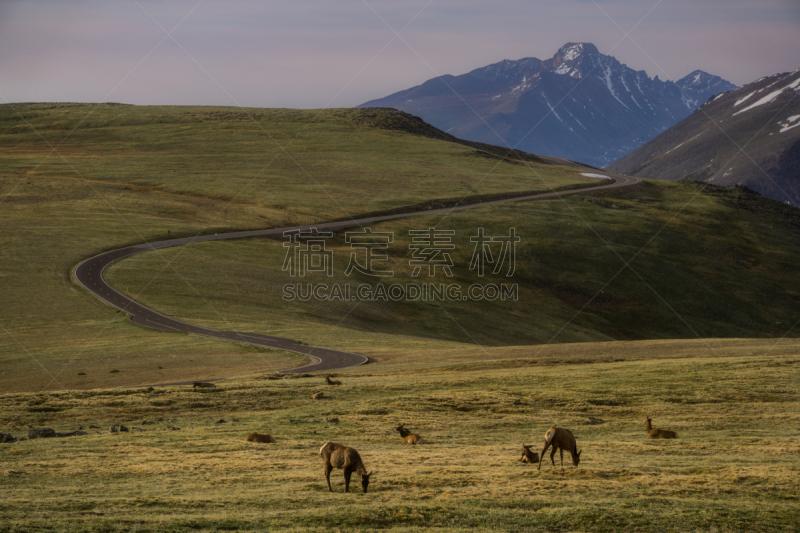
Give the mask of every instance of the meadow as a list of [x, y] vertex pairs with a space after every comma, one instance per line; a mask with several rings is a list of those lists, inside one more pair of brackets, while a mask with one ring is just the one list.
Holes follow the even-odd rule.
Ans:
[[[800, 398], [797, 380], [798, 341], [712, 340], [713, 349], [696, 341], [589, 343], [548, 347], [540, 357], [531, 358], [534, 348], [491, 348], [500, 359], [486, 361], [482, 354], [465, 355], [460, 362], [420, 369], [412, 365], [386, 374], [373, 364], [339, 373], [340, 387], [325, 386], [322, 376], [255, 375], [219, 382], [216, 391], [176, 387], [2, 394], [2, 423], [19, 435], [26, 423], [66, 431], [82, 427], [89, 435], [3, 444], [1, 474], [6, 493], [0, 507], [4, 529], [12, 531], [265, 531], [427, 530], [582, 531], [797, 531], [800, 518], [798, 471]], [[340, 470], [331, 473], [332, 493], [327, 492], [319, 447], [328, 440], [356, 447], [373, 475], [368, 493], [363, 495], [356, 475], [347, 495]], [[541, 452], [542, 435], [552, 424], [573, 429], [581, 454], [581, 465], [573, 467], [567, 454], [564, 469], [545, 460], [540, 469], [517, 462], [522, 442]], [[644, 417], [651, 416], [656, 426], [677, 431], [678, 440], [647, 440]], [[402, 421], [425, 440], [417, 446], [403, 445], [393, 428]], [[249, 431], [271, 432], [277, 444], [253, 444], [243, 440]], [[130, 432], [109, 433], [111, 424], [126, 424]], [[327, 395], [320, 401], [309, 399], [319, 389]]]
[[[460, 141], [395, 112], [368, 110], [315, 111], [33, 104], [0, 107], [0, 365], [0, 431], [21, 439], [0, 445], [0, 531], [349, 531], [354, 530], [653, 531], [797, 531], [800, 520], [798, 347], [800, 220], [797, 211], [744, 190], [648, 180], [634, 190], [492, 206], [377, 224], [371, 229], [394, 234], [387, 265], [394, 271], [382, 283], [517, 283], [519, 301], [285, 301], [285, 250], [281, 240], [255, 239], [206, 243], [134, 256], [111, 266], [105, 274], [112, 284], [163, 313], [205, 326], [286, 336], [310, 344], [357, 351], [371, 357], [370, 364], [337, 372], [342, 387], [328, 387], [321, 375], [283, 375], [275, 372], [308, 362], [297, 354], [140, 329], [78, 287], [69, 276], [76, 263], [100, 251], [170, 237], [292, 225], [509, 194], [595, 185], [573, 167]], [[409, 229], [453, 229], [453, 277], [414, 278], [410, 262]], [[520, 237], [513, 276], [489, 273], [481, 279], [469, 267], [476, 230], [483, 227], [488, 235], [507, 235], [512, 226]], [[331, 474], [334, 493], [328, 493], [318, 449], [328, 440], [354, 446], [374, 473], [367, 495], [355, 480], [345, 495], [341, 470]], [[582, 453], [580, 466], [518, 463], [523, 442], [541, 451], [543, 433], [553, 424], [573, 430]], [[326, 242], [334, 261], [333, 276], [302, 281], [377, 285], [368, 275], [343, 273], [353, 248], [338, 234]], [[87, 432], [73, 437], [22, 440], [31, 427]], [[681, 436], [675, 441], [647, 440], [644, 424], [646, 417]], [[425, 439], [419, 446], [404, 446], [393, 428], [401, 422]], [[217, 378], [217, 389], [195, 389], [170, 382]], [[277, 444], [254, 444], [243, 440], [252, 431], [272, 433]], [[111, 432], [120, 423], [130, 431]]]

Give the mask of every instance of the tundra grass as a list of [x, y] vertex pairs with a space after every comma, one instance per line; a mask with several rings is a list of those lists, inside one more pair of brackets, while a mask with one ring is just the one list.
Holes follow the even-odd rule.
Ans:
[[191, 337], [159, 334], [130, 325], [121, 314], [97, 301], [70, 280], [71, 269], [81, 260], [108, 249], [176, 236], [293, 225], [388, 209], [435, 199], [595, 183], [566, 167], [508, 162], [467, 146], [380, 127], [380, 116], [361, 126], [352, 122], [358, 111], [245, 110], [226, 108], [58, 104], [0, 105], [0, 379], [0, 390], [33, 390], [121, 385], [236, 375], [249, 371], [267, 371], [298, 366], [309, 359]]
[[[272, 374], [222, 381], [216, 390], [192, 390], [186, 387], [1, 394], [3, 431], [22, 436], [26, 424], [64, 431], [83, 427], [89, 435], [3, 444], [0, 471], [6, 491], [0, 510], [6, 531], [215, 530], [360, 530], [653, 531], [797, 531], [800, 520], [798, 471], [800, 399], [795, 365], [799, 364], [796, 345], [769, 351], [762, 341], [748, 341], [755, 355], [742, 355], [746, 342], [731, 351], [723, 348], [717, 357], [668, 358], [675, 351], [692, 350], [680, 340], [646, 346], [637, 342], [639, 361], [552, 359], [548, 365], [460, 368], [375, 374], [369, 366], [339, 377], [344, 385], [330, 388], [320, 376], [277, 379]], [[373, 475], [367, 495], [356, 481], [344, 495], [341, 471], [331, 473], [332, 494], [327, 491], [318, 449], [327, 440], [356, 447]], [[522, 442], [540, 451], [542, 435], [552, 424], [572, 429], [582, 452], [580, 465], [551, 466], [548, 456], [540, 470], [517, 462]], [[650, 415], [655, 426], [677, 431], [679, 440], [647, 440], [644, 421]], [[423, 444], [407, 447], [392, 430], [401, 421], [425, 439]], [[254, 444], [243, 441], [250, 431], [271, 432], [277, 444]], [[109, 434], [110, 425], [123, 423], [132, 431]], [[316, 390], [325, 390], [323, 401], [309, 399]]]
[[[393, 270], [394, 276], [380, 279], [346, 271], [352, 254], [364, 253], [349, 246], [343, 233], [326, 243], [332, 254], [332, 278], [321, 272], [293, 277], [283, 269], [288, 250], [280, 240], [256, 239], [212, 243], [139, 255], [114, 264], [106, 276], [117, 287], [128, 286], [139, 300], [166, 314], [209, 327], [220, 327], [220, 316], [239, 330], [269, 333], [362, 353], [382, 363], [413, 357], [416, 353], [458, 349], [487, 354], [485, 347], [598, 341], [685, 338], [689, 339], [796, 336], [800, 290], [795, 261], [800, 255], [800, 214], [763, 198], [759, 205], [777, 208], [777, 214], [734, 207], [740, 197], [750, 198], [753, 194], [736, 190], [700, 192], [697, 185], [650, 181], [636, 191], [489, 206], [444, 215], [430, 215], [373, 225], [372, 231], [393, 234], [388, 261], [376, 263], [381, 270]], [[435, 277], [413, 276], [410, 230], [452, 230], [452, 278], [438, 269]], [[377, 296], [378, 281], [384, 286], [457, 284], [460, 297], [431, 301], [382, 298], [349, 300], [329, 299], [334, 285], [349, 286], [354, 296], [359, 285], [366, 283]], [[513, 274], [508, 275], [509, 258], [498, 276], [488, 270], [483, 278], [469, 268], [476, 247], [472, 239], [481, 227], [487, 235], [508, 235], [511, 227], [519, 238]], [[518, 285], [518, 299], [474, 300], [467, 292], [472, 284]], [[310, 296], [308, 286], [327, 285], [322, 298]], [[173, 271], [163, 271], [162, 260], [169, 261]], [[301, 285], [287, 294], [283, 287]]]

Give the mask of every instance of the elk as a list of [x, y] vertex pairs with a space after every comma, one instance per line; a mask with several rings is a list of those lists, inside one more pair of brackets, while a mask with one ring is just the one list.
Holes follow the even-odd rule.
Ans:
[[245, 440], [248, 442], [265, 443], [276, 443], [275, 439], [269, 434], [258, 433], [256, 432], [252, 432], [247, 435]]
[[648, 417], [646, 420], [646, 428], [648, 435], [649, 439], [677, 439], [678, 437], [677, 433], [673, 431], [660, 429], [656, 428], [652, 428], [651, 422], [651, 418]]
[[193, 384], [193, 388], [201, 387], [202, 388], [216, 388], [216, 384], [208, 382], [194, 381]]
[[533, 445], [527, 446], [522, 443], [522, 452], [521, 456], [518, 461], [529, 464], [539, 463], [539, 457], [537, 453], [530, 451]]
[[314, 400], [318, 400], [324, 397], [324, 393], [321, 391], [315, 393], [310, 397]]
[[349, 492], [349, 486], [352, 473], [356, 472], [360, 475], [363, 492], [366, 494], [372, 472], [368, 473], [358, 452], [353, 448], [327, 441], [321, 448], [319, 453], [323, 459], [327, 483], [329, 491], [333, 493], [330, 482], [330, 474], [333, 468], [343, 469], [345, 484], [345, 493]]
[[326, 378], [326, 382], [328, 385], [337, 386], [338, 386], [342, 384], [341, 381], [337, 380], [331, 380], [330, 375], [326, 375], [325, 380]]
[[576, 439], [570, 430], [555, 427], [551, 427], [545, 434], [545, 445], [540, 456], [537, 469], [540, 470], [545, 451], [552, 445], [552, 450], [550, 454], [551, 462], [555, 467], [554, 456], [557, 449], [560, 450], [561, 465], [563, 470], [563, 454], [564, 450], [569, 451], [572, 457], [573, 465], [578, 466], [580, 459], [581, 452], [577, 451]]
[[395, 431], [399, 432], [403, 443], [408, 444], [417, 445], [422, 443], [422, 439], [419, 435], [411, 433], [404, 428], [404, 423], [396, 427]]

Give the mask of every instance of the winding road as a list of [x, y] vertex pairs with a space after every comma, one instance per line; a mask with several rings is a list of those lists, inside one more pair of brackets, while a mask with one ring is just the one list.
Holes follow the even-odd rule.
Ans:
[[[141, 304], [109, 285], [103, 277], [104, 270], [112, 263], [139, 253], [200, 242], [253, 237], [282, 237], [285, 231], [317, 229], [322, 230], [339, 230], [401, 218], [467, 209], [494, 204], [552, 198], [629, 187], [639, 183], [640, 179], [602, 172], [602, 174], [614, 177], [612, 182], [592, 187], [480, 202], [449, 207], [395, 214], [285, 228], [233, 232], [167, 240], [132, 246], [103, 253], [82, 261], [73, 269], [73, 274], [78, 283], [102, 301], [129, 315], [129, 320], [136, 325], [156, 330], [170, 332], [182, 332], [225, 341], [235, 342], [267, 348], [284, 350], [308, 356], [317, 361], [308, 365], [283, 371], [289, 373], [327, 371], [365, 364], [369, 361], [368, 357], [359, 354], [304, 345], [295, 340], [254, 333], [215, 330], [186, 323], [164, 315]], [[586, 172], [598, 172], [587, 167]]]

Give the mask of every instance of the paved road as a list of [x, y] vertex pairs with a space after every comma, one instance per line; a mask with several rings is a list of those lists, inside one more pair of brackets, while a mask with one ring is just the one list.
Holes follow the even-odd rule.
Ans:
[[327, 371], [365, 364], [369, 358], [359, 354], [304, 345], [295, 340], [254, 333], [215, 330], [186, 323], [169, 317], [142, 305], [109, 285], [103, 277], [103, 270], [114, 262], [139, 253], [200, 242], [264, 236], [282, 237], [285, 231], [317, 229], [322, 230], [338, 230], [390, 220], [420, 215], [460, 210], [493, 204], [559, 197], [569, 195], [629, 187], [639, 182], [637, 178], [621, 176], [587, 168], [587, 172], [613, 176], [615, 180], [594, 187], [558, 192], [545, 193], [407, 213], [387, 215], [285, 228], [245, 231], [167, 240], [127, 247], [103, 253], [83, 261], [75, 267], [73, 273], [77, 281], [99, 299], [129, 315], [131, 323], [155, 330], [171, 332], [183, 332], [215, 339], [289, 351], [309, 356], [317, 362], [283, 372], [289, 373]]

